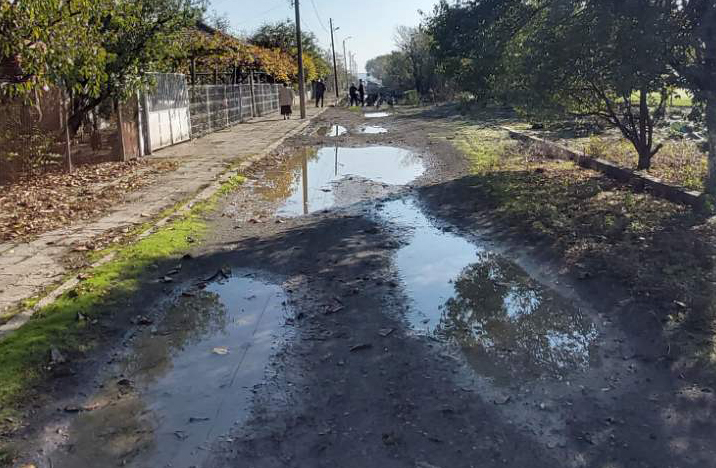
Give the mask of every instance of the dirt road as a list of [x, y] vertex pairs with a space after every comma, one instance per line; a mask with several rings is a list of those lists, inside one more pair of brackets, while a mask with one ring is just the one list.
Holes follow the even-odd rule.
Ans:
[[189, 256], [156, 266], [161, 271], [172, 269], [174, 287], [151, 285], [127, 305], [136, 319], [121, 343], [62, 383], [65, 397], [38, 404], [35, 429], [24, 445], [27, 460], [39, 467], [420, 467], [714, 467], [714, 390], [696, 378], [680, 376], [653, 323], [643, 323], [628, 293], [609, 279], [587, 281], [564, 274], [557, 259], [494, 222], [472, 192], [468, 165], [450, 143], [451, 121], [438, 112], [367, 115], [333, 108], [276, 154], [251, 170], [246, 185], [224, 199], [210, 221], [211, 238]]

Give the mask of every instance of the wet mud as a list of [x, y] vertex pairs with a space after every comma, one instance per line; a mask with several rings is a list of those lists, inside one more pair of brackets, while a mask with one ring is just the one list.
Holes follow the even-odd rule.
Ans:
[[[248, 172], [248, 184], [224, 199], [210, 222], [209, 241], [194, 250], [192, 265], [183, 269], [163, 302], [134, 302], [139, 317], [101, 371], [87, 370], [97, 384], [80, 387], [70, 409], [36, 424], [31, 433], [39, 442], [24, 445], [25, 459], [39, 466], [306, 467], [598, 467], [714, 467], [714, 393], [709, 387], [683, 378], [672, 368], [673, 360], [646, 324], [636, 328], [624, 319], [633, 303], [616, 281], [591, 282], [572, 276], [553, 258], [525, 239], [515, 239], [492, 222], [489, 212], [480, 212], [466, 164], [445, 138], [431, 139], [426, 135], [441, 132], [440, 116], [405, 112], [360, 114], [333, 108], [280, 151]], [[367, 132], [367, 119], [376, 119], [382, 131]]]

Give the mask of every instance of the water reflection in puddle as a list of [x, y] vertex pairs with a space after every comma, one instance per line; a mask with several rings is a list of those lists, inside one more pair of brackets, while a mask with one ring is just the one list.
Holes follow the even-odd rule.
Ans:
[[366, 134], [380, 134], [387, 133], [388, 130], [386, 128], [378, 126], [366, 126], [361, 129], [361, 133]]
[[382, 215], [390, 221], [411, 230], [409, 242], [396, 253], [396, 263], [414, 305], [407, 318], [416, 330], [459, 344], [470, 364], [480, 373], [506, 385], [518, 380], [542, 377], [561, 377], [568, 372], [586, 368], [590, 362], [590, 347], [597, 334], [595, 327], [571, 302], [532, 280], [520, 267], [502, 257], [470, 243], [457, 235], [443, 232], [432, 225], [412, 200], [387, 202], [381, 210]]
[[[336, 182], [348, 177], [353, 176], [391, 185], [404, 185], [422, 175], [425, 169], [420, 157], [410, 151], [394, 147], [374, 146], [376, 147], [350, 148], [328, 147], [300, 154], [288, 161], [286, 170], [265, 174], [265, 187], [257, 189], [265, 198], [282, 202], [277, 214], [284, 216], [293, 216], [315, 212], [335, 206], [339, 204], [334, 191]], [[342, 200], [348, 204], [355, 200]]]
[[344, 127], [340, 125], [332, 125], [332, 126], [325, 130], [324, 131], [325, 136], [332, 137], [337, 137], [343, 135], [347, 133], [347, 129]]
[[224, 282], [214, 284], [192, 297], [183, 298], [169, 310], [163, 322], [137, 339], [132, 352], [122, 367], [123, 379], [106, 383], [107, 394], [95, 396], [93, 405], [99, 403], [101, 407], [91, 412], [81, 413], [69, 428], [73, 451], [54, 456], [55, 467], [96, 466], [199, 466], [209, 452], [210, 445], [227, 433], [232, 426], [246, 417], [253, 387], [264, 379], [267, 366], [279, 339], [278, 332], [286, 314], [285, 297], [282, 288], [248, 278], [232, 278]]
[[369, 113], [365, 113], [364, 116], [366, 118], [376, 118], [387, 117], [393, 114], [386, 112], [371, 112]]

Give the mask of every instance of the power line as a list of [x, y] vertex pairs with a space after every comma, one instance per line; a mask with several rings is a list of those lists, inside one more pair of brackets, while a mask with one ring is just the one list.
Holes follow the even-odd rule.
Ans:
[[314, 0], [311, 0], [312, 5], [316, 16], [320, 25], [326, 33], [330, 33], [328, 29], [325, 26], [321, 18]]
[[239, 23], [234, 24], [235, 27], [238, 26], [260, 19], [264, 17], [270, 13], [284, 7], [284, 2], [282, 1], [277, 5], [268, 10], [265, 11], [254, 17]]

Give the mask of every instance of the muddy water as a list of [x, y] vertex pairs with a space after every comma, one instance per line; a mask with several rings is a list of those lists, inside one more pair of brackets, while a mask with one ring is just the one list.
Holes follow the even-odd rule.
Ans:
[[327, 128], [320, 129], [318, 132], [328, 137], [336, 137], [341, 136], [347, 133], [347, 129], [343, 126], [335, 124]]
[[168, 311], [165, 319], [139, 336], [129, 354], [118, 366], [118, 373], [103, 385], [103, 390], [84, 406], [93, 410], [81, 413], [64, 430], [68, 436], [67, 444], [61, 445], [52, 456], [54, 467], [105, 466], [159, 467], [170, 466], [199, 466], [206, 457], [212, 442], [224, 438], [234, 424], [242, 422], [247, 414], [253, 387], [264, 379], [266, 367], [280, 340], [280, 329], [286, 315], [285, 297], [280, 287], [245, 277], [234, 277], [193, 293], [194, 297], [183, 297]]
[[388, 130], [386, 128], [378, 126], [366, 126], [360, 129], [361, 133], [366, 134], [382, 134], [387, 133]]
[[408, 199], [388, 202], [380, 210], [383, 217], [410, 232], [408, 242], [396, 253], [396, 263], [413, 303], [408, 319], [415, 330], [459, 345], [467, 360], [478, 373], [506, 385], [525, 379], [549, 377], [561, 378], [573, 371], [584, 370], [589, 366], [592, 343], [597, 337], [596, 327], [575, 305], [555, 292], [532, 280], [520, 267], [483, 246], [476, 246], [457, 235], [437, 228], [425, 217], [413, 201]]
[[403, 185], [412, 181], [424, 173], [425, 169], [421, 158], [410, 151], [393, 147], [375, 146], [359, 148], [326, 147], [318, 150], [301, 152], [291, 159], [282, 170], [274, 171], [266, 175], [264, 187], [259, 187], [258, 192], [267, 199], [280, 202], [278, 215], [288, 217], [306, 214], [357, 201], [350, 196], [341, 198], [337, 194], [337, 187], [339, 182], [355, 178], [366, 179], [376, 183], [392, 185]]
[[364, 116], [366, 118], [378, 118], [387, 117], [393, 114], [386, 112], [371, 112], [369, 113], [365, 113]]

